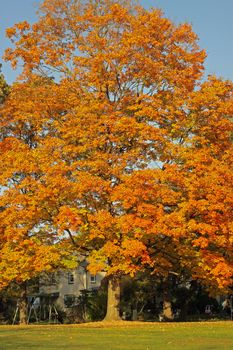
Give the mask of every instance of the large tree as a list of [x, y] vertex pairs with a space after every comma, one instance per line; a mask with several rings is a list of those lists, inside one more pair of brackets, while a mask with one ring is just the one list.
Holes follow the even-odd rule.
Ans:
[[[176, 244], [185, 231], [184, 224], [178, 213], [183, 197], [183, 190], [177, 190], [184, 180], [174, 165], [181, 159], [180, 150], [188, 145], [188, 139], [196, 120], [188, 106], [202, 73], [205, 53], [198, 48], [196, 36], [188, 24], [176, 26], [156, 9], [148, 11], [127, 1], [101, 0], [83, 2], [76, 0], [46, 0], [40, 7], [38, 22], [31, 26], [26, 22], [19, 23], [6, 31], [15, 47], [6, 51], [6, 57], [15, 66], [18, 61], [23, 62], [22, 81], [13, 86], [11, 95], [4, 107], [2, 120], [1, 161], [1, 184], [6, 188], [1, 196], [2, 216], [13, 218], [10, 222], [4, 221], [4, 231], [11, 227], [14, 237], [36, 241], [38, 237], [43, 237], [43, 246], [58, 250], [67, 246], [67, 251], [73, 250], [74, 254], [88, 253], [91, 271], [105, 270], [109, 279], [109, 300], [106, 318], [119, 319], [119, 277], [124, 274], [133, 274], [144, 266], [155, 266], [159, 273], [167, 273], [171, 265], [162, 253], [172, 249], [171, 237]], [[156, 245], [161, 248], [159, 252], [151, 248]], [[183, 229], [176, 229], [179, 222]], [[9, 236], [9, 243], [15, 241]], [[193, 251], [187, 247], [187, 253]]]

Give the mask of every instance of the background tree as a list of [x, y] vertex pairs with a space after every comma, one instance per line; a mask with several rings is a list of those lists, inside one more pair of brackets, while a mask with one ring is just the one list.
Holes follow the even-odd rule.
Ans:
[[[37, 205], [37, 201], [33, 199], [32, 190], [41, 175], [37, 170], [37, 165], [38, 159], [35, 153], [36, 143], [34, 137], [39, 126], [33, 125], [30, 120], [25, 120], [24, 112], [28, 114], [28, 106], [32, 104], [33, 97], [26, 94], [22, 93], [23, 84], [15, 84], [12, 88], [11, 92], [2, 104], [1, 109], [1, 142], [0, 146], [1, 160], [1, 164], [0, 229], [0, 246], [1, 250], [0, 263], [0, 288], [4, 288], [8, 286], [17, 286], [19, 303], [20, 323], [27, 323], [27, 289], [28, 281], [38, 276], [41, 272], [52, 271], [56, 268], [60, 267], [69, 266], [65, 257], [68, 253], [67, 248], [62, 254], [62, 247], [60, 246], [58, 254], [58, 240], [54, 238], [56, 234], [52, 227], [48, 227], [45, 215], [40, 215], [40, 209]], [[41, 86], [38, 81], [34, 81], [34, 86], [36, 90], [38, 94]], [[17, 99], [21, 100], [21, 106], [24, 105], [24, 110], [19, 111], [17, 103]], [[70, 267], [74, 266], [69, 258]], [[46, 90], [45, 83], [42, 90]], [[46, 211], [46, 205], [43, 210]]]
[[182, 211], [186, 221], [186, 225], [185, 229], [192, 245], [199, 251], [201, 261], [195, 273], [196, 277], [211, 290], [216, 294], [216, 290], [223, 290], [229, 289], [232, 285], [232, 275], [233, 271], [232, 256], [233, 239], [232, 230], [232, 203], [233, 185], [232, 176], [233, 172], [232, 163], [232, 138], [233, 124], [232, 120], [233, 102], [233, 84], [229, 81], [223, 81], [212, 77], [207, 82], [203, 83], [200, 90], [193, 93], [192, 99], [190, 105], [190, 113], [195, 115], [195, 126], [192, 126], [191, 151], [185, 151], [183, 157], [185, 170], [185, 186], [186, 190], [185, 201], [182, 205], [181, 211]]
[[[214, 295], [229, 292], [232, 285], [232, 201], [232, 165], [229, 159], [232, 155], [232, 82], [219, 80], [213, 77], [206, 82], [197, 90], [191, 93], [184, 103], [185, 116], [181, 131], [174, 128], [174, 133], [179, 133], [181, 140], [171, 150], [171, 158], [169, 163], [163, 165], [163, 172], [154, 169], [147, 172], [147, 181], [141, 177], [140, 172], [128, 178], [128, 190], [118, 191], [125, 206], [139, 208], [139, 200], [142, 210], [137, 210], [132, 217], [132, 223], [137, 224], [138, 216], [147, 220], [145, 227], [150, 228], [152, 234], [143, 235], [142, 239], [148, 248], [155, 274], [164, 276], [165, 286], [171, 272], [183, 276], [191, 277], [199, 280]], [[152, 211], [153, 204], [157, 200], [163, 209], [161, 221]], [[143, 198], [140, 197], [140, 180], [144, 185]], [[160, 222], [160, 234], [154, 234]], [[153, 226], [153, 216], [156, 220]]]

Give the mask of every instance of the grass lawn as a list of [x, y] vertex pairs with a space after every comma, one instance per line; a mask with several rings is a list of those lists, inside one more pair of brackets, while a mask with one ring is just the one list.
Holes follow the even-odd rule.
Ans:
[[208, 350], [213, 349], [220, 350], [229, 350], [233, 349], [233, 321], [219, 322], [179, 323], [150, 323], [130, 322], [122, 321], [115, 325], [108, 323], [97, 323], [78, 325], [66, 325], [20, 326], [0, 326], [0, 350], [29, 350], [33, 349], [42, 350], [57, 350], [61, 349], [70, 350], [123, 350], [127, 349], [138, 350], [175, 350], [179, 349], [186, 350]]

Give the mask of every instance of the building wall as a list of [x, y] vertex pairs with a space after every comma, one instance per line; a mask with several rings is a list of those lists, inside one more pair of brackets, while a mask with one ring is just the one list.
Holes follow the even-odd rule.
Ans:
[[63, 308], [67, 308], [72, 298], [74, 299], [80, 296], [82, 290], [90, 290], [99, 288], [104, 277], [104, 273], [99, 273], [95, 276], [90, 274], [84, 266], [80, 266], [76, 269], [71, 271], [66, 271], [64, 270], [53, 273], [55, 274], [46, 275], [41, 278], [39, 294], [54, 294], [59, 293], [56, 303]]

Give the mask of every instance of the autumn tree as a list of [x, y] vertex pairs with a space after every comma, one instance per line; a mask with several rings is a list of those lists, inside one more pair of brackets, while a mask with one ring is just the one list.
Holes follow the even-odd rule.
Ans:
[[182, 266], [185, 270], [190, 272], [192, 277], [201, 282], [209, 291], [212, 295], [230, 293], [232, 287], [233, 265], [232, 246], [233, 242], [232, 227], [232, 193], [233, 189], [232, 174], [232, 138], [233, 124], [232, 120], [233, 102], [233, 86], [232, 82], [211, 77], [202, 84], [199, 89], [191, 93], [189, 98], [186, 102], [186, 127], [188, 137], [175, 151], [176, 164], [166, 165], [166, 176], [171, 186], [180, 196], [170, 215], [166, 216], [164, 222], [173, 237], [173, 245], [176, 241], [176, 251]]
[[232, 204], [233, 194], [232, 142], [233, 122], [232, 118], [233, 106], [233, 83], [213, 77], [202, 84], [201, 88], [193, 93], [189, 105], [190, 113], [193, 117], [192, 135], [189, 139], [188, 149], [184, 150], [182, 156], [185, 178], [185, 199], [180, 208], [182, 215], [185, 219], [185, 230], [191, 244], [199, 254], [200, 261], [198, 266], [193, 266], [195, 278], [199, 279], [214, 294], [220, 291], [229, 293], [232, 286], [233, 264]]
[[[23, 63], [22, 80], [14, 85], [10, 96], [2, 111], [1, 128], [3, 136], [1, 142], [1, 184], [5, 189], [1, 196], [1, 206], [5, 208], [1, 215], [3, 219], [2, 230], [9, 233], [8, 245], [29, 239], [24, 249], [28, 252], [28, 244], [42, 242], [41, 249], [55, 250], [58, 255], [65, 247], [75, 255], [88, 254], [89, 269], [94, 273], [100, 270], [105, 270], [109, 281], [109, 295], [106, 319], [119, 319], [120, 277], [125, 274], [132, 274], [146, 266], [153, 266], [158, 273], [167, 274], [171, 264], [163, 253], [179, 245], [181, 237], [186, 237], [185, 216], [181, 210], [185, 192], [182, 186], [187, 184], [185, 175], [179, 173], [190, 167], [183, 167], [185, 150], [191, 149], [188, 139], [193, 132], [193, 125], [198, 125], [197, 113], [192, 113], [189, 104], [201, 78], [205, 53], [198, 48], [196, 36], [188, 24], [175, 25], [156, 9], [148, 11], [128, 1], [101, 0], [82, 2], [78, 0], [45, 0], [40, 8], [38, 21], [32, 25], [22, 21], [6, 31], [14, 46], [6, 52], [5, 58], [16, 67], [18, 61]], [[180, 257], [184, 253], [195, 255], [192, 245], [180, 247]], [[40, 264], [47, 264], [46, 259], [49, 255], [45, 252]], [[154, 246], [160, 247], [161, 251], [152, 250]], [[6, 255], [11, 256], [11, 247]]]
[[[57, 248], [58, 242], [54, 240], [55, 233], [51, 227], [48, 227], [45, 216], [40, 215], [40, 209], [37, 204], [33, 199], [31, 190], [40, 177], [36, 165], [38, 161], [33, 151], [34, 147], [32, 141], [34, 132], [29, 122], [25, 121], [25, 113], [23, 118], [17, 112], [8, 114], [8, 107], [12, 111], [16, 109], [17, 97], [24, 85], [16, 85], [12, 87], [11, 92], [5, 100], [1, 107], [1, 141], [0, 145], [1, 159], [1, 173], [0, 177], [1, 185], [0, 208], [0, 247], [1, 251], [0, 258], [0, 288], [9, 288], [17, 290], [19, 311], [20, 323], [27, 323], [27, 308], [28, 286], [33, 279], [37, 277], [41, 272], [48, 271], [53, 271], [56, 267], [68, 266], [65, 256], [68, 254], [66, 246], [66, 252], [62, 251], [62, 247]], [[25, 95], [24, 112], [27, 108], [26, 99], [28, 104], [32, 104], [32, 95], [30, 100]], [[34, 83], [38, 93], [40, 88], [39, 84]], [[23, 103], [23, 94], [20, 93], [21, 103]]]
[[[146, 219], [143, 226], [150, 229], [149, 234], [140, 236], [153, 262], [152, 266], [152, 273], [163, 280], [164, 288], [164, 305], [169, 305], [169, 281], [172, 275], [176, 275], [199, 280], [213, 295], [229, 293], [232, 283], [232, 184], [232, 164], [230, 160], [232, 156], [232, 133], [233, 129], [232, 116], [233, 101], [232, 96], [232, 82], [219, 80], [213, 77], [201, 85], [199, 89], [190, 93], [185, 100], [183, 106], [184, 117], [181, 129], [178, 125], [172, 131], [180, 135], [180, 139], [169, 151], [171, 156], [170, 161], [162, 165], [163, 172], [157, 169], [138, 171], [128, 176], [123, 185], [118, 187], [117, 194], [125, 208], [136, 208], [131, 216], [131, 224], [137, 225]], [[156, 201], [160, 204], [162, 211], [161, 220], [155, 214], [153, 205]], [[144, 184], [143, 197], [139, 194]]]

